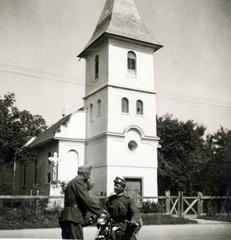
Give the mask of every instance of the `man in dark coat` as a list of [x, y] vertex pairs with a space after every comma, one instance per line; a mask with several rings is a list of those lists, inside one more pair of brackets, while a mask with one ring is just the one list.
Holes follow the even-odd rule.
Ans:
[[126, 195], [125, 195], [124, 191], [126, 186], [126, 182], [123, 178], [117, 177], [116, 177], [114, 181], [114, 190], [115, 194], [109, 197], [107, 202], [106, 205], [107, 210], [111, 216], [111, 217], [113, 221], [113, 239], [118, 240], [135, 240], [136, 238], [136, 234], [139, 230], [142, 224], [142, 220], [140, 214], [140, 213], [133, 199]]
[[62, 239], [83, 239], [83, 227], [85, 224], [85, 216], [89, 211], [98, 216], [102, 213], [100, 202], [96, 199], [90, 197], [88, 192], [89, 188], [89, 182], [91, 170], [91, 166], [80, 166], [78, 170], [78, 175], [68, 183], [66, 187], [64, 192], [65, 196], [64, 201], [64, 208], [61, 213], [59, 219], [59, 223], [61, 227], [62, 231]]

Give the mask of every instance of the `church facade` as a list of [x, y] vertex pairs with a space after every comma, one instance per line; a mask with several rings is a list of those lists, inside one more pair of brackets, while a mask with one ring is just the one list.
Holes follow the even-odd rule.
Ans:
[[[107, 0], [91, 39], [78, 57], [86, 60], [86, 72], [84, 104], [83, 108], [65, 117], [30, 143], [29, 147], [36, 149], [38, 154], [37, 162], [45, 162], [36, 165], [43, 166], [41, 170], [37, 170], [37, 178], [42, 179], [38, 176], [43, 172], [44, 183], [52, 185], [52, 182], [62, 181], [66, 182], [76, 175], [78, 167], [83, 164], [88, 164], [93, 167], [92, 178], [95, 184], [93, 192], [98, 195], [110, 195], [113, 191], [113, 179], [117, 176], [124, 177], [127, 183], [127, 190], [128, 194], [135, 197], [142, 196], [157, 196], [157, 172], [158, 164], [157, 157], [158, 139], [156, 131], [156, 94], [155, 90], [153, 53], [162, 47], [153, 40], [142, 20], [137, 10], [133, 0]], [[52, 195], [52, 190], [48, 193]]]

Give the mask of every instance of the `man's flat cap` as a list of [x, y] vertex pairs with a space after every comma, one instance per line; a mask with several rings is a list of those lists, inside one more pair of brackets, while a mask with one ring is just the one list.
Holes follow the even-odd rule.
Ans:
[[86, 173], [86, 172], [90, 173], [92, 169], [92, 166], [87, 165], [83, 165], [79, 167], [78, 170], [79, 173]]
[[121, 186], [125, 187], [126, 186], [126, 182], [124, 178], [118, 177], [116, 177], [114, 181], [114, 183], [120, 184]]

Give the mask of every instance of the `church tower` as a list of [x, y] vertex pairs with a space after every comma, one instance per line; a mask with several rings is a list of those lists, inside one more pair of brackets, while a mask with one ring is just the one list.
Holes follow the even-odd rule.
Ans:
[[95, 183], [94, 191], [101, 195], [110, 195], [113, 191], [113, 180], [117, 175], [125, 178], [127, 182], [127, 190], [129, 195], [136, 196], [157, 196], [157, 154], [158, 138], [156, 134], [156, 95], [154, 83], [153, 53], [162, 47], [153, 40], [143, 22], [135, 6], [134, 0], [106, 0], [105, 5], [92, 37], [82, 52], [77, 56], [86, 60], [86, 75], [84, 104], [87, 110], [86, 125], [86, 149], [85, 162], [93, 167], [92, 177]]

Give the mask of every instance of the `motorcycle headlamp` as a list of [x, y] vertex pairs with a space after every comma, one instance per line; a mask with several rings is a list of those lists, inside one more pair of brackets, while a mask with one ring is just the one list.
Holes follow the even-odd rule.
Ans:
[[97, 223], [101, 225], [105, 225], [106, 224], [108, 220], [108, 216], [104, 213], [103, 212], [99, 218], [98, 217]]

